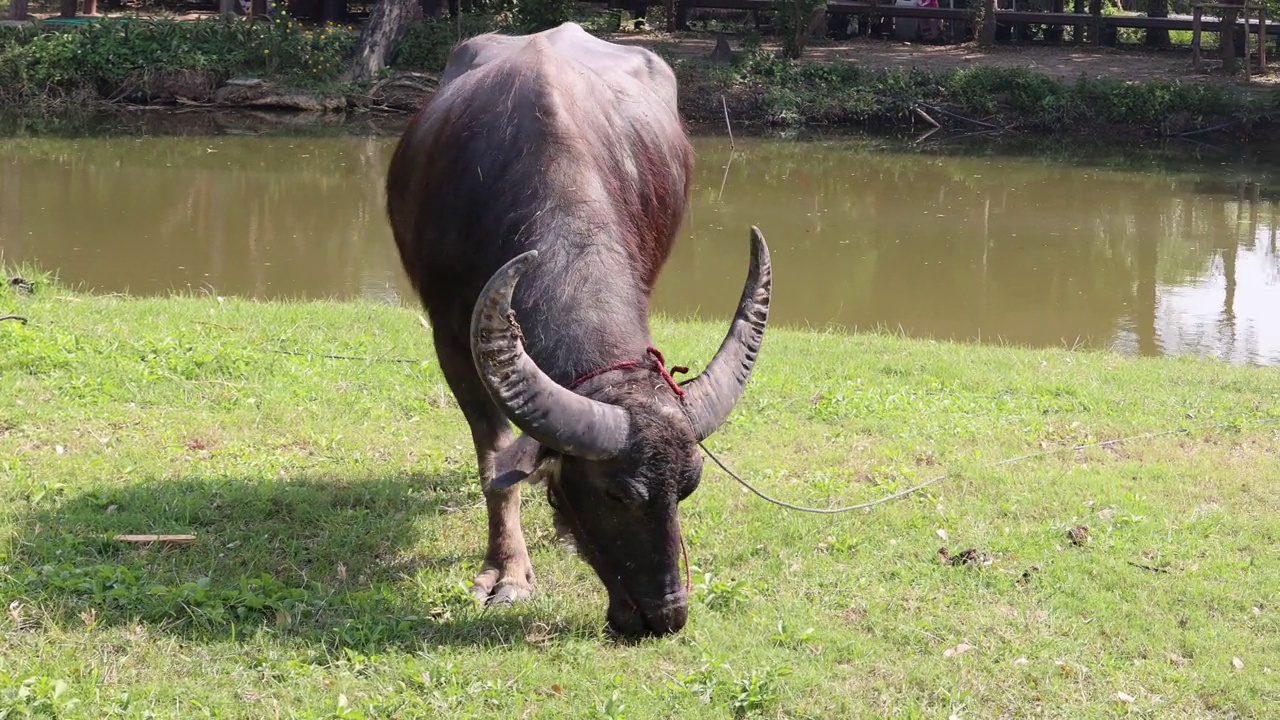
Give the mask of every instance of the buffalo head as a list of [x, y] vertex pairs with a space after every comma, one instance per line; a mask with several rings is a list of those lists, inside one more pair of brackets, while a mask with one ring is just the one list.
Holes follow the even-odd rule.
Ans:
[[495, 484], [508, 486], [524, 479], [544, 480], [558, 528], [572, 536], [575, 546], [606, 587], [609, 597], [608, 624], [611, 631], [626, 636], [679, 632], [687, 620], [688, 598], [679, 566], [681, 543], [678, 503], [695, 491], [703, 468], [697, 444], [719, 428], [742, 396], [758, 353], [767, 323], [771, 289], [771, 263], [763, 235], [753, 226], [750, 270], [730, 330], [704, 372], [679, 387], [658, 378], [651, 369], [633, 367], [607, 372], [571, 390], [550, 379], [525, 352], [510, 300], [521, 274], [537, 260], [536, 250], [513, 258], [490, 278], [477, 303], [472, 316], [471, 339], [473, 360], [491, 396], [524, 435], [499, 456]]

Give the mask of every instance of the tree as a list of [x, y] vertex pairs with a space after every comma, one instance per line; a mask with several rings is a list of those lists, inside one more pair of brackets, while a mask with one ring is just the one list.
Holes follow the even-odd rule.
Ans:
[[360, 83], [368, 83], [386, 67], [390, 53], [403, 38], [412, 24], [419, 18], [421, 11], [418, 0], [377, 0], [369, 18], [362, 28], [352, 65], [347, 74], [348, 80]]
[[824, 0], [781, 0], [777, 4], [780, 20], [783, 50], [786, 57], [795, 61], [801, 57], [809, 39], [816, 33], [825, 15], [826, 4]]
[[[1145, 45], [1153, 47], [1169, 47], [1171, 43], [1169, 30], [1161, 28], [1151, 28], [1146, 31]], [[1169, 14], [1169, 0], [1148, 0], [1148, 17], [1155, 18], [1167, 18]]]
[[[1239, 29], [1236, 27], [1239, 19], [1240, 9], [1235, 7], [1227, 7], [1222, 10], [1220, 18], [1222, 30], [1220, 34], [1220, 41], [1219, 48], [1223, 72], [1227, 74], [1234, 74], [1240, 71], [1239, 60], [1236, 53]], [[1243, 5], [1243, 0], [1224, 0], [1225, 5]], [[1244, 59], [1248, 61], [1247, 52]]]
[[997, 29], [996, 12], [996, 0], [983, 0], [981, 6], [974, 4], [975, 8], [981, 7], [980, 12], [978, 36], [980, 46], [986, 48], [994, 47]]

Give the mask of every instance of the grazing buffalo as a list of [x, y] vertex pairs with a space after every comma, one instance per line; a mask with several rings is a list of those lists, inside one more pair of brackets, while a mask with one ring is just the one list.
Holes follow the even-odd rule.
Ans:
[[[750, 270], [730, 331], [703, 373], [677, 385], [651, 341], [648, 312], [652, 287], [671, 250], [689, 201], [693, 151], [676, 109], [677, 86], [672, 69], [651, 51], [610, 44], [569, 23], [529, 36], [482, 35], [460, 43], [451, 53], [437, 93], [407, 126], [388, 169], [387, 209], [402, 263], [431, 321], [434, 345], [443, 374], [471, 429], [488, 516], [488, 549], [472, 590], [481, 602], [509, 602], [529, 596], [535, 578], [520, 525], [519, 481], [545, 481], [558, 528], [567, 533], [608, 590], [608, 629], [623, 636], [675, 633], [687, 623], [687, 591], [680, 572], [681, 534], [677, 504], [697, 488], [703, 467], [697, 445], [723, 423], [745, 390], [766, 329], [771, 287], [771, 267], [765, 239], [752, 227]], [[507, 421], [524, 433], [516, 438]]]

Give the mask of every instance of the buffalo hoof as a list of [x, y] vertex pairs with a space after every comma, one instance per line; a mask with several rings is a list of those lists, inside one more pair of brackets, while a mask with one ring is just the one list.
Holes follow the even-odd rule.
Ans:
[[474, 578], [471, 593], [481, 605], [498, 605], [514, 603], [531, 598], [534, 579], [533, 568], [527, 563], [518, 566], [513, 563], [505, 569], [488, 566]]

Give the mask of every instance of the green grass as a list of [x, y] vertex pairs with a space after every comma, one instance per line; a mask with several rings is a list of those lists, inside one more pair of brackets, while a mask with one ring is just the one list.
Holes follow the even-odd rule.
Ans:
[[[702, 486], [682, 507], [695, 586], [689, 625], [678, 637], [617, 645], [601, 635], [605, 594], [586, 565], [555, 544], [543, 496], [526, 492], [525, 526], [540, 584], [534, 601], [516, 608], [480, 610], [463, 593], [484, 548], [484, 516], [467, 432], [439, 374], [417, 312], [367, 303], [260, 303], [204, 296], [146, 299], [81, 294], [39, 277], [33, 295], [0, 289], [0, 314], [19, 311], [31, 323], [0, 322], [0, 688], [0, 718], [663, 717], [1264, 717], [1280, 700], [1279, 373], [1196, 360], [1127, 359], [1112, 354], [953, 345], [895, 337], [771, 330], [746, 399], [708, 446], [760, 488], [793, 502], [818, 506], [877, 498], [947, 470], [955, 476], [916, 495], [863, 512], [830, 516], [785, 512], [750, 495], [708, 462]], [[670, 362], [698, 366], [712, 356], [724, 326], [657, 320], [656, 338]], [[1187, 433], [1049, 456], [992, 469], [989, 462], [1027, 452], [1176, 428]], [[166, 549], [116, 543], [116, 533], [193, 533], [194, 544]], [[990, 565], [943, 564], [939, 548], [989, 553]], [[276, 350], [423, 361], [340, 360]], [[1066, 533], [1087, 524], [1089, 541], [1076, 546]]]

